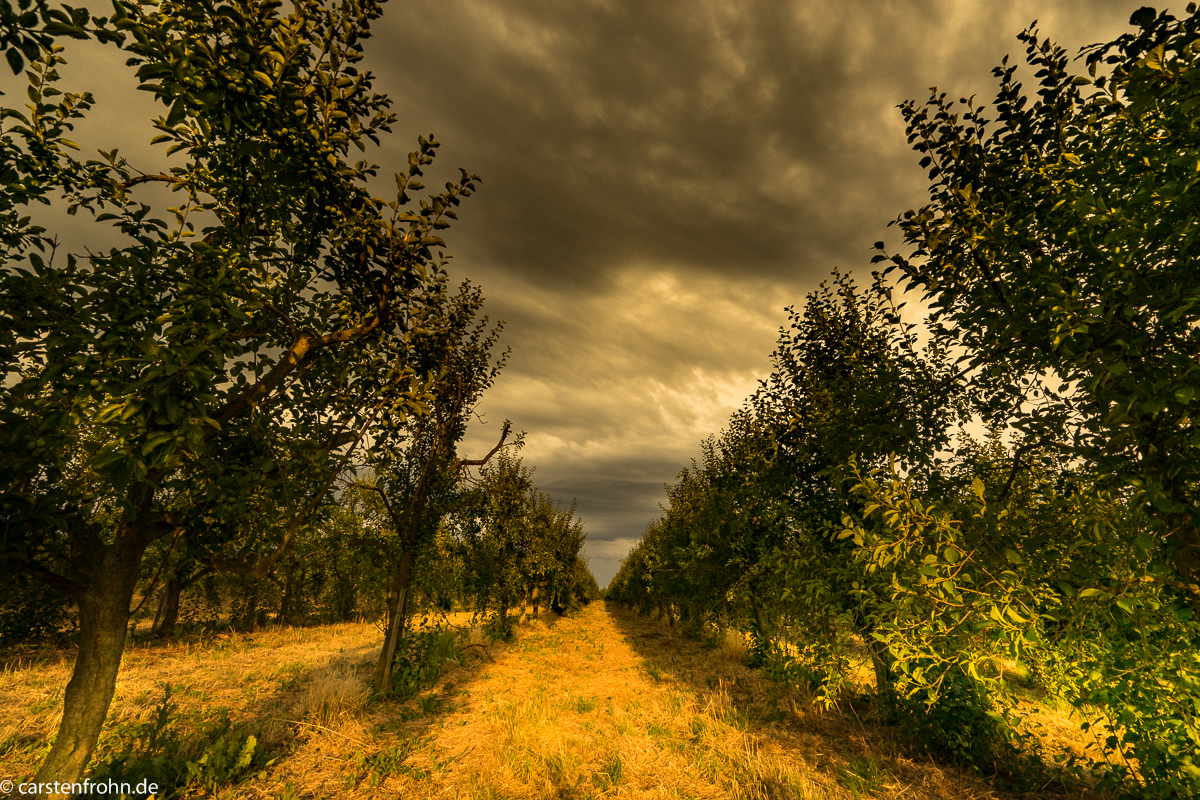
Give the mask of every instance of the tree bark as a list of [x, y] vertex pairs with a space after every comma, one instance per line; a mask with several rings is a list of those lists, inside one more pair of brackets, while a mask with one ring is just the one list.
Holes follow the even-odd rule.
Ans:
[[753, 611], [753, 623], [751, 633], [751, 641], [750, 656], [748, 660], [748, 666], [755, 668], [761, 667], [765, 664], [770, 651], [772, 638], [768, 623], [764, 620], [766, 616], [759, 605], [755, 604], [751, 607]]
[[871, 656], [876, 682], [877, 695], [885, 705], [885, 707], [890, 707], [894, 699], [895, 693], [892, 670], [892, 659], [889, 648], [881, 642], [870, 640], [866, 643]]
[[276, 624], [281, 626], [289, 624], [293, 615], [293, 606], [295, 587], [295, 574], [296, 568], [293, 563], [287, 570], [285, 576], [285, 580], [281, 595], [280, 605], [276, 620]]
[[170, 638], [174, 636], [179, 614], [181, 593], [184, 588], [176, 573], [172, 573], [168, 579], [164, 589], [163, 603], [161, 609], [161, 619], [156, 618], [156, 626], [152, 632], [159, 638]]
[[387, 603], [388, 619], [384, 643], [375, 674], [375, 691], [382, 693], [391, 688], [394, 659], [400, 641], [403, 635], [407, 604], [407, 596], [411, 581], [416, 551], [410, 548], [403, 551], [393, 574]]
[[[126, 524], [112, 545], [105, 545], [88, 573], [84, 575], [78, 597], [79, 619], [79, 647], [71, 678], [65, 690], [63, 716], [53, 745], [35, 778], [36, 783], [72, 784], [81, 780], [95, 748], [113, 696], [128, 629], [130, 610], [142, 557], [150, 538]], [[71, 794], [67, 785], [67, 791], [51, 791], [45, 796], [66, 798]]]
[[509, 592], [504, 580], [507, 557], [507, 548], [502, 545], [498, 553], [497, 564], [498, 586], [497, 601], [499, 616], [499, 630], [501, 635], [507, 638], [509, 634], [508, 619], [508, 611], [511, 600]]
[[[212, 569], [208, 567], [196, 568], [194, 561], [186, 560], [176, 566], [171, 572], [163, 591], [163, 597], [152, 631], [158, 638], [174, 638], [179, 616], [182, 592], [212, 574]], [[193, 574], [189, 577], [183, 577], [188, 569], [193, 569]]]
[[151, 635], [156, 635], [160, 627], [160, 624], [167, 601], [167, 594], [165, 586], [160, 590], [155, 617], [152, 623], [150, 630]]

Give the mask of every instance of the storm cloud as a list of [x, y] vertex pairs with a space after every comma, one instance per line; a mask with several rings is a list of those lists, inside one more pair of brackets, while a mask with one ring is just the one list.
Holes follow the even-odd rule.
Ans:
[[513, 359], [482, 406], [494, 422], [508, 417], [528, 433], [525, 461], [538, 466], [534, 480], [557, 497], [579, 499], [593, 571], [603, 586], [664, 501], [663, 484], [671, 482], [765, 376], [785, 307], [799, 304], [836, 267], [867, 277], [872, 242], [888, 238], [887, 222], [923, 201], [925, 177], [907, 143], [897, 105], [907, 99], [925, 100], [934, 85], [954, 96], [992, 97], [994, 68], [1006, 54], [1024, 55], [1014, 36], [1032, 22], [1070, 50], [1119, 35], [1136, 2], [729, 2], [725, 0], [649, 3], [614, 0], [450, 0], [388, 8], [370, 48], [370, 62], [403, 117], [390, 147], [397, 162], [417, 134], [434, 132], [443, 145], [438, 162], [482, 175], [483, 185], [448, 238], [458, 271], [484, 285], [490, 314], [504, 320]]
[[[470, 457], [489, 448], [504, 418], [528, 433], [522, 458], [537, 469], [534, 482], [565, 503], [577, 498], [593, 572], [603, 586], [664, 501], [663, 484], [671, 481], [764, 378], [786, 306], [798, 305], [835, 267], [868, 277], [871, 243], [889, 237], [888, 221], [923, 202], [925, 177], [906, 141], [897, 103], [925, 99], [934, 84], [951, 95], [990, 100], [995, 84], [990, 71], [1006, 53], [1019, 61], [1024, 52], [1014, 36], [1032, 22], [1070, 51], [1120, 34], [1139, 3], [1090, 0], [1015, 2], [856, 0], [671, 0], [647, 3], [624, 0], [392, 0], [367, 44], [366, 66], [377, 74], [376, 88], [393, 96], [399, 121], [374, 157], [386, 175], [401, 168], [418, 135], [434, 133], [442, 145], [428, 184], [438, 185], [464, 168], [483, 177], [480, 191], [463, 204], [458, 225], [446, 232], [453, 275], [482, 285], [491, 319], [503, 319], [511, 360], [480, 408], [489, 423], [472, 431], [464, 449]], [[132, 91], [132, 75], [117, 52], [81, 48], [71, 78], [97, 95], [97, 108], [84, 138], [123, 133], [146, 172], [160, 170], [161, 152], [148, 148], [152, 99]]]

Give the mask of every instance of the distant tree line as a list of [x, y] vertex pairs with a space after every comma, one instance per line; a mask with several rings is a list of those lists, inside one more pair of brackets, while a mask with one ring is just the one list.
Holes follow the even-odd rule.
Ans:
[[[1037, 86], [1027, 94], [1007, 61], [994, 71], [1000, 86], [992, 109], [935, 92], [926, 105], [903, 104], [908, 136], [930, 176], [930, 203], [897, 219], [908, 254], [875, 256], [886, 267], [868, 288], [837, 274], [792, 315], [772, 357], [773, 373], [668, 491], [669, 506], [623, 563], [606, 595], [698, 632], [730, 627], [750, 637], [753, 661], [834, 704], [844, 695], [848, 664], [857, 645], [869, 652], [880, 710], [919, 733], [918, 740], [989, 772], [1015, 764], [1013, 746], [1028, 738], [1013, 685], [1030, 680], [1072, 708], [1097, 747], [1077, 763], [1126, 795], [1162, 798], [1200, 795], [1200, 185], [1200, 20], [1191, 4], [1184, 20], [1143, 7], [1131, 17], [1132, 32], [1083, 51], [1087, 75], [1074, 74], [1066, 52], [1030, 29], [1020, 36]], [[928, 309], [922, 320], [905, 323], [896, 283]]]
[[[583, 529], [573, 512], [538, 491], [512, 450], [519, 441], [506, 422], [493, 449], [472, 459], [458, 452], [474, 409], [504, 363], [477, 287], [450, 285], [441, 235], [480, 180], [467, 172], [421, 200], [421, 179], [439, 144], [422, 136], [388, 201], [372, 194], [379, 167], [354, 155], [389, 132], [396, 117], [359, 62], [382, 3], [298, 0], [286, 15], [276, 0], [224, 3], [115, 1], [108, 17], [39, 0], [0, 0], [0, 48], [13, 72], [27, 77], [26, 106], [0, 109], [0, 535], [0, 634], [7, 641], [45, 637], [67, 628], [78, 647], [58, 733], [35, 780], [73, 783], [86, 771], [108, 711], [131, 623], [145, 615], [161, 637], [206, 621], [243, 627], [373, 617], [385, 622], [375, 688], [386, 692], [413, 613], [456, 604], [491, 616], [500, 635], [510, 626], [509, 610], [524, 600], [562, 613], [599, 593], [582, 557]], [[139, 89], [150, 91], [165, 109], [152, 125], [172, 167], [139, 169], [113, 149], [85, 159], [69, 136], [94, 99], [58, 88], [65, 40], [90, 38], [121, 48]], [[42, 205], [95, 220], [119, 246], [78, 251], [47, 229]], [[149, 203], [151, 183], [170, 189], [173, 206], [159, 211]]]

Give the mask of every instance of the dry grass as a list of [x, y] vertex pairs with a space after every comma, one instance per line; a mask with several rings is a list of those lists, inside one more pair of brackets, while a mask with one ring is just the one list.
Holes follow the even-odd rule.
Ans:
[[[634, 651], [604, 606], [598, 602], [577, 617], [527, 626], [516, 644], [462, 691], [469, 699], [461, 709], [443, 718], [431, 734], [431, 752], [457, 757], [433, 787], [397, 786], [401, 794], [482, 798], [636, 797], [653, 798], [700, 797], [823, 797], [829, 782], [813, 776], [801, 763], [787, 763], [764, 754], [756, 738], [746, 730], [744, 718], [722, 692], [705, 698], [667, 678], [659, 667]], [[733, 646], [729, 651], [737, 656], [745, 652]]]
[[[233, 719], [252, 725], [277, 759], [264, 775], [222, 791], [222, 796], [287, 799], [340, 797], [553, 798], [945, 798], [1005, 798], [979, 778], [907, 756], [893, 744], [888, 731], [848, 713], [821, 713], [745, 666], [746, 645], [740, 637], [729, 635], [713, 649], [680, 638], [664, 624], [597, 602], [576, 616], [525, 623], [511, 644], [488, 644], [479, 630], [463, 626], [459, 638], [461, 660], [432, 687], [406, 702], [369, 698], [368, 686], [381, 633], [370, 623], [225, 636], [167, 646], [134, 646], [127, 654], [111, 716], [116, 723], [145, 718], [161, 698], [163, 685], [170, 679], [182, 714], [201, 715], [223, 707]], [[54, 727], [70, 664], [53, 657], [9, 666], [0, 675], [0, 746], [7, 778], [31, 774]]]
[[[373, 625], [364, 623], [266, 631], [250, 634], [231, 633], [213, 637], [185, 639], [171, 644], [131, 644], [125, 654], [106, 731], [126, 722], [144, 719], [161, 701], [168, 682], [172, 688], [172, 698], [185, 718], [210, 716], [225, 708], [235, 721], [260, 722], [277, 742], [287, 738], [274, 718], [307, 713], [306, 696], [310, 686], [323, 684], [325, 675], [345, 675], [373, 655], [380, 635]], [[42, 744], [55, 732], [61, 716], [61, 699], [72, 666], [68, 654], [56, 653], [49, 656], [7, 666], [0, 675], [0, 746], [13, 741], [4, 757], [8, 774], [30, 775], [44, 750]]]

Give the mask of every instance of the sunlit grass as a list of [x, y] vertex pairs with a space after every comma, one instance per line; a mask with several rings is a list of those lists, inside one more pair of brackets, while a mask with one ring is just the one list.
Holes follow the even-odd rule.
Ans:
[[[733, 634], [706, 644], [685, 639], [664, 623], [597, 602], [577, 615], [523, 623], [511, 644], [490, 643], [478, 628], [462, 627], [457, 640], [460, 660], [405, 702], [372, 697], [369, 685], [381, 634], [373, 624], [351, 624], [191, 639], [168, 645], [133, 645], [127, 654], [109, 726], [146, 718], [161, 700], [168, 681], [184, 721], [224, 708], [233, 720], [251, 726], [275, 760], [262, 774], [221, 790], [221, 796], [305, 800], [318, 797], [605, 798], [998, 798], [1006, 796], [979, 778], [906, 752], [894, 743], [894, 732], [847, 708], [845, 713], [815, 709], [802, 693], [773, 683], [747, 667], [745, 641]], [[56, 724], [70, 662], [50, 653], [10, 663], [0, 674], [0, 756], [12, 777], [32, 775]], [[1058, 711], [1038, 707], [1048, 725], [1057, 721]]]

